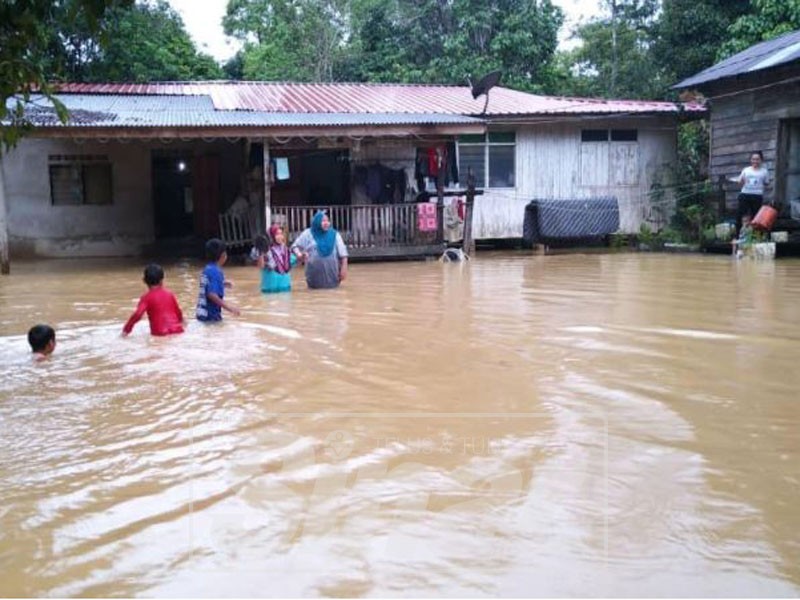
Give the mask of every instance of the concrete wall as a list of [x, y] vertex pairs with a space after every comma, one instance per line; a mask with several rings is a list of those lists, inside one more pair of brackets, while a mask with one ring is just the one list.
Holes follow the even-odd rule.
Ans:
[[[2, 166], [4, 173], [10, 245], [12, 257], [32, 256], [55, 257], [84, 256], [111, 256], [134, 255], [140, 252], [142, 245], [153, 242], [154, 236], [153, 210], [152, 206], [150, 148], [140, 143], [105, 143], [87, 142], [79, 144], [66, 140], [28, 138], [3, 157]], [[112, 204], [99, 206], [53, 206], [51, 200], [49, 174], [49, 155], [83, 155], [107, 155], [112, 164]]]
[[[620, 208], [620, 231], [635, 234], [645, 221], [654, 226], [664, 225], [673, 209], [671, 197], [658, 198], [650, 194], [651, 187], [655, 182], [669, 183], [670, 169], [676, 162], [676, 126], [673, 119], [586, 120], [569, 123], [547, 123], [517, 127], [515, 161], [515, 188], [486, 190], [484, 195], [477, 198], [474, 219], [474, 238], [479, 239], [522, 238], [525, 205], [535, 198], [583, 198], [597, 196], [617, 196]], [[581, 129], [638, 129], [638, 142], [611, 142], [603, 149], [600, 143], [585, 144], [581, 142]], [[635, 172], [619, 172], [614, 168], [621, 162], [608, 159], [612, 153], [628, 155], [627, 166], [636, 165]], [[588, 185], [596, 173], [607, 173], [610, 184], [606, 185]], [[635, 184], [618, 184], [625, 181], [635, 181]]]

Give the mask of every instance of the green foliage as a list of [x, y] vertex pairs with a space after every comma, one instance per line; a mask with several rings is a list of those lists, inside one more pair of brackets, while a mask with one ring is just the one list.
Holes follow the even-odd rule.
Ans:
[[692, 242], [699, 242], [703, 240], [705, 230], [714, 224], [715, 216], [704, 202], [694, 202], [696, 203], [686, 204], [678, 209], [677, 222], [683, 224], [682, 230], [688, 240]]
[[225, 32], [245, 42], [243, 53], [243, 74], [246, 79], [287, 79], [305, 81], [357, 80], [371, 81], [464, 83], [468, 76], [478, 77], [493, 69], [502, 69], [504, 84], [521, 89], [542, 90], [551, 73], [550, 63], [556, 48], [558, 31], [563, 21], [563, 13], [548, 0], [499, 0], [489, 3], [482, 0], [276, 0], [230, 0], [224, 22]]
[[230, 0], [222, 23], [226, 33], [245, 42], [241, 57], [244, 79], [311, 81], [331, 81], [345, 49], [345, 38], [347, 34], [348, 8], [346, 0]]
[[739, 52], [758, 42], [765, 41], [795, 30], [800, 29], [800, 0], [751, 0], [752, 8], [750, 13], [739, 17], [729, 29], [729, 39], [722, 46], [718, 54], [720, 60]]
[[57, 33], [63, 42], [59, 51], [52, 54], [52, 70], [68, 81], [133, 82], [220, 79], [223, 72], [211, 56], [198, 52], [176, 11], [164, 0], [153, 0], [147, 2], [141, 1], [130, 7], [115, 7], [106, 12], [99, 24], [105, 34], [101, 39], [85, 27], [63, 22]]
[[58, 38], [59, 25], [66, 23], [90, 31], [97, 31], [101, 20], [108, 9], [131, 4], [132, 0], [28, 0], [23, 2], [0, 1], [0, 153], [14, 146], [30, 127], [24, 118], [24, 108], [31, 100], [32, 94], [41, 93], [52, 102], [61, 121], [66, 119], [65, 107], [52, 97], [52, 89], [49, 84], [53, 47]]
[[668, 82], [663, 79], [662, 70], [652, 57], [653, 34], [658, 4], [657, 0], [603, 0], [607, 13], [603, 16], [593, 19], [578, 28], [576, 35], [581, 41], [581, 45], [565, 57], [570, 70], [565, 82], [569, 87], [567, 94], [607, 97], [652, 98], [661, 97]]
[[750, 7], [750, 0], [663, 0], [661, 14], [654, 28], [653, 58], [664, 71], [663, 76], [668, 81], [677, 82], [693, 75], [714, 64], [719, 47], [728, 39], [728, 29], [737, 18], [747, 13]]
[[710, 123], [705, 120], [699, 120], [679, 124], [678, 129], [677, 162], [678, 168], [675, 174], [676, 182], [680, 185], [706, 180], [708, 176], [708, 170], [710, 146]]

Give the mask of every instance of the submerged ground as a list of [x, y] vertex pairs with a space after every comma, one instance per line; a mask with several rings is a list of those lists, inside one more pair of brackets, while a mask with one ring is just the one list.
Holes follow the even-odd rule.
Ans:
[[[142, 291], [140, 261], [71, 261], [16, 263], [0, 287], [0, 595], [270, 596], [275, 595], [539, 595], [796, 596], [800, 591], [800, 393], [800, 261], [736, 262], [726, 257], [635, 255], [526, 256], [481, 254], [471, 264], [409, 263], [354, 265], [343, 289], [309, 293], [297, 272], [293, 294], [274, 298], [258, 294], [256, 269], [232, 266], [225, 271], [238, 285], [229, 295], [245, 312], [214, 327], [191, 322], [184, 336], [153, 340], [144, 321], [127, 340], [118, 333]], [[35, 322], [50, 322], [59, 330], [56, 354], [45, 364], [32, 365], [24, 334]], [[167, 263], [167, 280], [191, 319], [200, 264]]]

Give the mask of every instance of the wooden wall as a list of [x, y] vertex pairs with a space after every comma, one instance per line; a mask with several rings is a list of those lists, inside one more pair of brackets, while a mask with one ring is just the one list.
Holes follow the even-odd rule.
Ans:
[[[749, 156], [752, 151], [759, 150], [763, 152], [766, 165], [773, 177], [780, 176], [779, 153], [779, 135], [781, 120], [800, 117], [800, 83], [796, 82], [781, 84], [764, 82], [761, 78], [745, 79], [739, 85], [740, 90], [725, 90], [725, 95], [711, 96], [711, 143], [710, 176], [716, 182], [722, 175], [726, 178], [738, 177], [742, 169], [749, 165]], [[738, 192], [735, 186], [729, 186], [726, 201], [729, 209], [735, 208]], [[780, 186], [767, 193], [767, 199], [783, 201], [773, 195], [776, 189], [780, 196]], [[751, 91], [739, 91], [751, 85], [762, 88]]]
[[[675, 117], [611, 119], [586, 118], [566, 123], [562, 122], [518, 126], [516, 141], [516, 187], [505, 189], [487, 189], [484, 196], [477, 198], [473, 231], [476, 239], [521, 238], [525, 204], [536, 198], [570, 199], [603, 196], [617, 196], [620, 208], [620, 231], [635, 234], [645, 222], [656, 228], [665, 225], [671, 211], [672, 198], [668, 194], [656, 211], [650, 191], [656, 181], [667, 184], [672, 180], [671, 168], [676, 164], [676, 121]], [[638, 129], [638, 142], [614, 142], [605, 147], [600, 143], [581, 143], [581, 129]]]

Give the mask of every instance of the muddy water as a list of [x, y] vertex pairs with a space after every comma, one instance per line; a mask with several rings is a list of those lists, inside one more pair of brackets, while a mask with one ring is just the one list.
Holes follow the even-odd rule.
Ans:
[[[796, 596], [800, 591], [800, 262], [736, 263], [721, 257], [482, 255], [470, 265], [419, 263], [355, 265], [344, 289], [309, 293], [298, 278], [292, 296], [260, 296], [255, 269], [227, 268], [237, 287], [229, 294], [246, 312], [215, 327], [192, 323], [184, 336], [152, 340], [143, 321], [127, 340], [118, 334], [142, 289], [139, 262], [77, 261], [18, 263], [14, 275], [0, 280], [0, 595], [114, 596], [429, 595], [655, 595]], [[57, 354], [45, 364], [31, 364], [23, 333], [39, 320], [58, 326]], [[191, 314], [196, 292], [198, 264], [167, 264], [167, 282]]]

